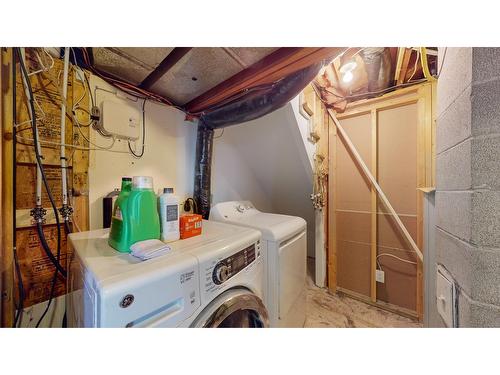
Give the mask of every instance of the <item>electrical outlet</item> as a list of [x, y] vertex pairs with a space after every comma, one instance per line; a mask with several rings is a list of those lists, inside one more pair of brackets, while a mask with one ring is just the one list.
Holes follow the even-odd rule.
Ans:
[[384, 283], [385, 281], [385, 275], [384, 271], [380, 270], [376, 270], [376, 280], [377, 282]]

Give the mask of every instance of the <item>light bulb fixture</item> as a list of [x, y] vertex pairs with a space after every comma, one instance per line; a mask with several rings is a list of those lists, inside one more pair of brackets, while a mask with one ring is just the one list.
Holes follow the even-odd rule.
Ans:
[[355, 61], [351, 60], [339, 68], [340, 73], [344, 74], [348, 72], [352, 72], [357, 67], [357, 63]]
[[352, 81], [353, 77], [353, 75], [352, 71], [348, 71], [343, 75], [342, 80], [344, 83], [348, 83]]
[[339, 70], [342, 75], [342, 80], [344, 83], [348, 83], [352, 81], [353, 77], [353, 72], [356, 68], [357, 67], [357, 63], [353, 60], [352, 60], [341, 66]]

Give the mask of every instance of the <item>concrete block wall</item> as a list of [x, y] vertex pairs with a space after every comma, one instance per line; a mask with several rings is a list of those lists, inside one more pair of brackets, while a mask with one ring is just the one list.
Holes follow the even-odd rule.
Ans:
[[446, 48], [439, 48], [439, 64], [442, 69], [438, 82], [436, 162], [436, 263], [441, 264], [452, 274], [458, 287], [458, 327], [500, 327], [500, 48]]

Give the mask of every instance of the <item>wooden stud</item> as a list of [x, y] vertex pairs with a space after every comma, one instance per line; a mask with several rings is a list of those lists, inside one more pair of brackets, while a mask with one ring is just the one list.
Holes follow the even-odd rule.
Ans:
[[[72, 160], [73, 175], [72, 173], [73, 202], [71, 202], [74, 211], [72, 219], [74, 226], [73, 231], [79, 230], [84, 231], [89, 230], [89, 199], [88, 194], [89, 190], [88, 183], [89, 155], [89, 151], [76, 149], [74, 153]], [[83, 94], [85, 90], [84, 85], [85, 83], [78, 80], [73, 73], [73, 78], [72, 87], [73, 91], [72, 98], [80, 98]], [[80, 130], [86, 138], [90, 140], [90, 132], [89, 127], [82, 127], [81, 129], [73, 128], [73, 137], [77, 136], [81, 145], [87, 145], [80, 133]], [[78, 111], [77, 118], [82, 123], [88, 122], [88, 118], [84, 111]], [[90, 106], [88, 93], [80, 104], [81, 107], [88, 110]], [[84, 74], [89, 75], [85, 71]]]
[[[431, 165], [427, 150], [430, 145], [430, 133], [431, 125], [429, 122], [430, 108], [428, 108], [428, 101], [426, 97], [429, 93], [426, 86], [419, 89], [421, 96], [417, 103], [418, 109], [417, 142], [417, 188], [416, 192], [417, 204], [417, 245], [421, 250], [423, 247], [423, 194], [417, 189], [428, 186], [427, 181], [428, 173], [431, 173], [430, 169]], [[423, 320], [423, 262], [417, 262], [417, 280], [416, 303], [416, 309], [419, 320]]]
[[336, 213], [336, 182], [337, 150], [336, 152], [337, 136], [336, 127], [328, 115], [329, 151], [329, 160], [328, 197], [328, 287], [331, 292], [335, 293], [337, 290], [337, 260]]
[[411, 310], [392, 304], [379, 300], [373, 303], [370, 298], [362, 294], [339, 287], [338, 288], [338, 293], [343, 294], [349, 297], [360, 301], [368, 304], [399, 315], [407, 317], [411, 319], [417, 320], [418, 318], [415, 312]]
[[404, 47], [399, 47], [397, 53], [397, 59], [395, 73], [394, 80], [396, 83], [399, 79], [401, 73], [401, 69], [403, 61], [405, 49]]
[[[434, 101], [436, 97], [436, 82], [426, 82], [409, 87], [400, 89], [377, 98], [363, 100], [349, 104], [345, 112], [335, 115], [339, 120], [370, 113], [374, 110], [389, 109], [417, 102], [419, 117], [417, 147], [418, 145], [417, 164], [418, 173], [417, 182], [419, 190], [417, 197], [417, 244], [421, 250], [423, 243], [423, 219], [421, 189], [427, 187], [433, 187], [435, 183], [435, 142], [436, 118]], [[421, 320], [423, 316], [423, 271], [422, 262], [417, 261], [417, 278], [416, 311], [410, 315]], [[329, 286], [335, 281], [335, 288], [329, 287], [332, 292], [336, 291], [343, 292], [342, 288], [338, 287], [336, 283], [336, 273], [331, 273], [333, 258], [333, 253], [336, 249], [333, 245], [335, 241], [335, 232], [330, 229], [329, 248]], [[335, 145], [331, 140], [332, 128], [336, 130], [333, 120], [330, 124], [330, 176], [335, 175], [334, 169]], [[334, 185], [335, 179], [333, 176], [333, 183], [329, 184], [330, 205], [329, 210], [330, 224], [334, 219], [335, 210], [331, 208], [335, 203], [335, 189]], [[372, 303], [371, 296], [364, 298], [365, 302], [384, 308], [382, 300]], [[407, 315], [398, 308], [400, 314]]]
[[401, 66], [401, 70], [400, 70], [398, 78], [396, 82], [398, 85], [403, 83], [406, 78], [409, 63], [412, 52], [412, 49], [406, 48], [405, 49], [403, 59]]
[[13, 82], [12, 72], [12, 48], [8, 48], [0, 52], [0, 86], [1, 90], [0, 105], [1, 127], [2, 131], [1, 150], [1, 177], [2, 181], [1, 186], [1, 247], [0, 254], [1, 292], [0, 296], [1, 300], [1, 327], [9, 327], [13, 326], [15, 309], [14, 304], [14, 293], [13, 240], [14, 233], [13, 222], [14, 207], [13, 190], [13, 180], [14, 176], [13, 163], [13, 140], [12, 95]]
[[[371, 241], [370, 248], [371, 252], [370, 257], [371, 264], [370, 293], [371, 302], [377, 302], [377, 287], [376, 283], [377, 251], [377, 192], [373, 184], [371, 187]], [[372, 108], [371, 115], [371, 173], [378, 181], [377, 168], [377, 146], [378, 142], [377, 119], [377, 110]]]

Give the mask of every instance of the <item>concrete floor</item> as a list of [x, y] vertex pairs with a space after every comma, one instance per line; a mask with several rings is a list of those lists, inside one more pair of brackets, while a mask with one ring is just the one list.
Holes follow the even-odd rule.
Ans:
[[325, 328], [330, 327], [335, 328], [380, 327], [388, 328], [392, 327], [403, 328], [421, 328], [422, 324], [415, 321], [348, 297], [343, 295], [336, 295], [330, 294], [327, 290], [316, 287], [313, 282], [314, 264], [309, 260], [308, 269], [306, 319], [305, 327], [312, 328]]

